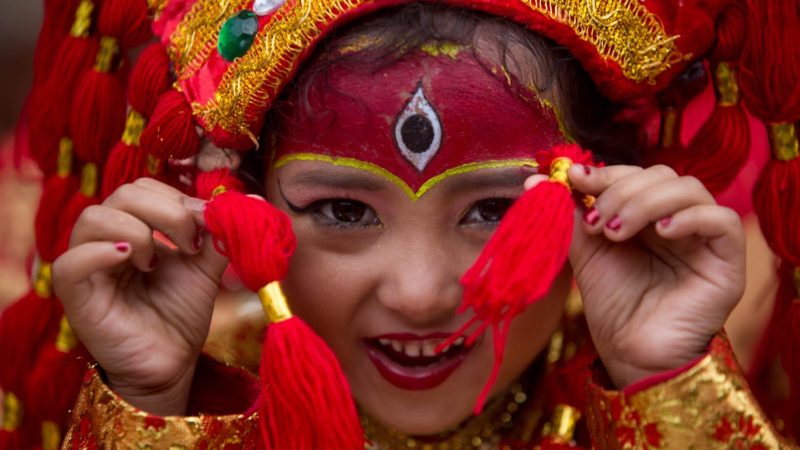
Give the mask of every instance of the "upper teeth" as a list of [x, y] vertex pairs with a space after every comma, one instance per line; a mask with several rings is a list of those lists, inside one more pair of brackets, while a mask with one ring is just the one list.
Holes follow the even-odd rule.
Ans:
[[[415, 340], [398, 340], [381, 338], [377, 340], [381, 346], [390, 347], [395, 351], [404, 353], [410, 357], [417, 357], [421, 356], [429, 357], [436, 356], [435, 348], [445, 340], [441, 339]], [[443, 349], [442, 353], [446, 352], [452, 347], [460, 346], [464, 344], [465, 338], [461, 335], [453, 342], [452, 346], [448, 346]]]

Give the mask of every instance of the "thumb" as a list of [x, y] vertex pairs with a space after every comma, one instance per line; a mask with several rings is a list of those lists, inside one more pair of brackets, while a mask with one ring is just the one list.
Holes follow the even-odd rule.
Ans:
[[200, 245], [201, 251], [189, 258], [209, 277], [218, 282], [221, 278], [228, 265], [228, 258], [219, 252], [214, 241], [213, 235], [204, 230], [199, 235], [201, 240]]

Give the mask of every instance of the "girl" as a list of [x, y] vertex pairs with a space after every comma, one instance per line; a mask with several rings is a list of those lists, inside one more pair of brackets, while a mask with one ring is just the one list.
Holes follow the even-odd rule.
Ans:
[[[573, 42], [546, 8], [529, 11], [487, 3], [479, 5], [266, 5], [258, 1], [221, 23], [214, 51], [202, 57], [202, 7], [168, 4], [157, 10], [156, 28], [168, 44], [178, 81], [208, 139], [196, 159], [198, 166], [217, 154], [258, 194], [290, 217], [298, 245], [281, 285], [295, 314], [305, 320], [332, 350], [345, 375], [370, 448], [531, 448], [540, 446], [726, 448], [737, 443], [770, 449], [788, 445], [767, 419], [738, 370], [721, 328], [744, 290], [744, 239], [738, 214], [717, 204], [703, 183], [663, 165], [639, 168], [637, 156], [650, 143], [630, 105], [608, 101], [655, 89], [685, 64], [676, 55], [707, 51], [709, 43], [680, 43], [698, 29], [675, 24], [672, 37], [659, 37], [653, 21], [660, 10], [622, 2], [605, 16], [597, 9], [587, 14], [618, 33], [648, 30], [656, 50], [661, 72], [619, 58], [613, 71], [598, 63], [606, 47], [574, 59], [594, 39], [574, 21]], [[175, 165], [158, 175], [122, 185], [78, 215], [66, 250], [53, 264], [53, 286], [72, 330], [96, 363], [83, 383], [66, 442], [73, 446], [260, 446], [281, 432], [254, 406], [267, 401], [244, 371], [222, 366], [201, 355], [228, 252], [208, 230], [207, 204], [168, 177]], [[607, 166], [576, 161], [566, 174], [574, 191], [597, 199], [576, 213], [568, 259], [546, 294], [514, 318], [504, 343], [494, 333], [466, 340], [469, 315], [457, 313], [465, 290], [458, 280], [472, 265], [515, 200], [549, 180], [533, 157], [537, 150], [561, 148], [575, 141]], [[168, 128], [180, 108], [164, 115], [167, 90], [152, 114], [139, 144], [151, 154], [178, 159], [188, 138], [173, 139], [182, 130]], [[273, 62], [284, 48], [300, 47], [284, 74], [268, 65], [265, 79], [247, 78], [258, 69], [261, 42]], [[496, 361], [499, 341], [503, 357], [482, 414], [472, 416], [473, 407]], [[354, 448], [321, 435], [285, 441], [314, 448]], [[324, 8], [317, 35], [302, 32], [311, 19], [292, 22], [295, 12], [314, 16]], [[707, 10], [677, 9], [704, 18], [727, 17], [729, 4]], [[260, 149], [242, 159], [224, 148], [250, 147], [256, 134]], [[582, 311], [567, 299], [573, 277], [582, 297]], [[338, 18], [374, 8], [380, 11], [348, 24]], [[328, 33], [296, 75], [291, 74], [322, 33]], [[572, 18], [596, 3], [567, 3]], [[695, 80], [684, 75], [669, 88], [688, 90]], [[263, 97], [248, 91], [250, 79], [258, 79]], [[223, 75], [213, 74], [219, 64], [230, 64]], [[293, 24], [292, 33], [280, 34], [282, 24]], [[499, 17], [509, 17], [546, 37]], [[545, 206], [525, 214], [548, 214]], [[174, 246], [154, 237], [161, 232]]]

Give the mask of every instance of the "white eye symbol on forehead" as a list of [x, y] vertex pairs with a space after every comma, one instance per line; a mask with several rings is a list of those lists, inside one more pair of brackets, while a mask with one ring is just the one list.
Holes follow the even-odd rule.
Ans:
[[439, 151], [442, 139], [442, 132], [441, 123], [437, 114], [433, 107], [426, 98], [420, 84], [398, 118], [394, 128], [394, 135], [396, 144], [401, 153], [418, 171], [422, 172], [431, 160]]

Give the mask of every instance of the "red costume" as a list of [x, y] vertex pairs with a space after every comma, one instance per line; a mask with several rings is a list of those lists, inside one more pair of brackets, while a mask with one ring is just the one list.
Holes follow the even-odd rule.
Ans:
[[[800, 22], [800, 12], [791, 0], [448, 0], [443, 3], [507, 18], [566, 47], [578, 59], [603, 94], [614, 102], [659, 104], [661, 115], [659, 139], [650, 139], [649, 157], [699, 178], [714, 192], [721, 191], [746, 161], [750, 138], [740, 92], [751, 112], [768, 125], [773, 155], [756, 187], [755, 205], [768, 241], [783, 262], [779, 299], [757, 371], [779, 360], [790, 381], [789, 391], [777, 396], [758, 388], [756, 401], [722, 333], [709, 344], [708, 354], [679, 370], [646, 379], [622, 391], [613, 390], [594, 354], [580, 311], [573, 301], [548, 349], [506, 396], [487, 405], [484, 413], [436, 439], [420, 440], [387, 429], [364, 416], [358, 422], [339, 368], [322, 341], [307, 345], [318, 352], [270, 353], [292, 335], [314, 340], [313, 333], [289, 313], [278, 286], [295, 243], [287, 222], [265, 204], [251, 204], [224, 173], [201, 176], [190, 162], [201, 148], [201, 135], [221, 148], [247, 152], [258, 145], [267, 112], [309, 55], [328, 33], [373, 12], [410, 2], [395, 0], [233, 0], [228, 2], [204, 0], [70, 0], [46, 3], [46, 15], [37, 52], [36, 77], [27, 112], [31, 153], [47, 177], [37, 219], [36, 288], [0, 317], [0, 387], [4, 396], [0, 447], [19, 448], [89, 448], [281, 448], [282, 419], [277, 396], [249, 372], [203, 357], [197, 367], [187, 417], [156, 417], [128, 405], [104, 384], [101, 370], [76, 340], [50, 287], [50, 264], [66, 250], [70, 231], [80, 212], [125, 183], [148, 175], [210, 199], [209, 228], [248, 288], [259, 292], [271, 323], [261, 369], [262, 380], [274, 374], [269, 366], [291, 367], [301, 361], [319, 363], [332, 398], [347, 400], [322, 406], [326, 391], [317, 393], [320, 417], [314, 417], [314, 403], [286, 411], [287, 420], [337, 420], [330, 437], [322, 427], [299, 441], [329, 448], [465, 448], [787, 448], [800, 431], [797, 390], [800, 368], [794, 351], [800, 343], [799, 254], [797, 238], [787, 214], [794, 215], [798, 148], [795, 123], [800, 119], [800, 58], [793, 34]], [[395, 100], [368, 105], [382, 119], [332, 128], [322, 122], [314, 136], [285, 133], [271, 155], [273, 169], [292, 160], [320, 160], [369, 171], [389, 179], [415, 200], [446, 176], [486, 167], [544, 165], [555, 189], [569, 188], [564, 173], [572, 162], [589, 162], [569, 144], [558, 110], [523, 88], [515, 96], [492, 82], [508, 74], [492, 73], [454, 48], [432, 48], [414, 65], [393, 64], [386, 86], [371, 86], [356, 72], [333, 73], [333, 82], [366, 93], [388, 90], [402, 94]], [[535, 104], [533, 108], [510, 109], [508, 119], [522, 129], [534, 122], [538, 127], [515, 136], [459, 136], [460, 121], [482, 121], [477, 103], [448, 104], [449, 64], [457, 60], [466, 68], [452, 76], [459, 82], [475, 84], [477, 97]], [[679, 141], [680, 112], [699, 89], [691, 80], [692, 62], [708, 59], [718, 100], [711, 118], [685, 148]], [[496, 304], [466, 304], [499, 339], [512, 315], [536, 298], [504, 299], [478, 276], [468, 288], [498, 296]], [[236, 246], [250, 244], [239, 233], [264, 243], [264, 268]], [[347, 98], [322, 95], [316, 100], [334, 110], [348, 108]], [[128, 51], [147, 42], [153, 30], [160, 41], [145, 48], [131, 68]], [[232, 218], [239, 205], [260, 221], [248, 228]], [[369, 149], [346, 145], [368, 126]], [[442, 115], [441, 105], [454, 109], [475, 110], [474, 114]], [[563, 152], [533, 160], [534, 151], [553, 148]], [[269, 381], [292, 391], [292, 376]], [[228, 361], [255, 370], [254, 362], [235, 358]], [[312, 120], [296, 110], [293, 120]], [[242, 325], [258, 332], [264, 323]], [[551, 264], [560, 269], [566, 255]]]

